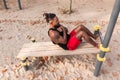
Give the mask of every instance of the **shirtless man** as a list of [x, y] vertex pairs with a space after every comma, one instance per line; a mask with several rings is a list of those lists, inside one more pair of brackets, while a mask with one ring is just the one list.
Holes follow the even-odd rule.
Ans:
[[44, 13], [43, 15], [45, 18], [47, 23], [49, 23], [49, 27], [48, 34], [50, 38], [53, 43], [58, 45], [64, 49], [67, 50], [73, 50], [77, 48], [79, 44], [80, 45], [82, 41], [82, 38], [86, 40], [85, 41], [89, 43], [95, 47], [98, 48], [99, 46], [100, 45], [93, 40], [96, 40], [98, 36], [96, 36], [87, 29], [84, 25], [80, 25], [78, 26], [69, 33], [71, 34], [68, 34], [68, 29], [59, 23], [59, 20], [57, 16], [55, 15], [57, 14], [51, 13]]

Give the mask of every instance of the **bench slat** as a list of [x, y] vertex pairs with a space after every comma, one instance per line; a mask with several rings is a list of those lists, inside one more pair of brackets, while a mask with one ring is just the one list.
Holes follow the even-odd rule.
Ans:
[[17, 58], [24, 57], [28, 57], [32, 56], [36, 57], [47, 56], [51, 56], [64, 55], [68, 55], [81, 54], [96, 53], [100, 52], [99, 51], [99, 50], [95, 48], [91, 45], [87, 43], [82, 43], [76, 50], [70, 51], [64, 50], [57, 45], [52, 44], [54, 43], [48, 42], [38, 42], [34, 43], [30, 43], [24, 44], [22, 49], [21, 49], [19, 54], [18, 54]]

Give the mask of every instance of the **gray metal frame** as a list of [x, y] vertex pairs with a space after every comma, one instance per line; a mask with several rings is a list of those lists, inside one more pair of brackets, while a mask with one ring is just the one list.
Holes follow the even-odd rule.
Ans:
[[3, 0], [3, 2], [5, 9], [9, 9], [7, 7], [6, 0]]
[[[105, 37], [103, 41], [103, 47], [106, 48], [108, 47], [112, 34], [117, 20], [119, 14], [120, 8], [120, 0], [116, 0], [114, 5], [110, 19], [108, 26], [107, 31], [105, 35]], [[96, 66], [94, 73], [95, 76], [98, 76], [99, 74], [99, 72], [101, 68], [103, 62], [101, 61], [97, 61]], [[103, 58], [104, 58], [105, 54], [105, 52], [101, 51], [100, 52], [100, 57]]]
[[[22, 10], [21, 1], [22, 0], [18, 0], [18, 6], [20, 10]], [[5, 9], [8, 9], [6, 2], [6, 0], [3, 0], [3, 2]]]
[[21, 2], [22, 1], [18, 0], [18, 5], [20, 10], [22, 10], [21, 3]]

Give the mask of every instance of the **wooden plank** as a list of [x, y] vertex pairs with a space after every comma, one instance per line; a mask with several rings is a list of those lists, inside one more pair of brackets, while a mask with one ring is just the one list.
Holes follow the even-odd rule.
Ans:
[[[37, 43], [32, 43], [31, 46], [29, 44], [24, 45], [23, 48], [21, 49], [21, 51], [20, 51], [22, 53], [22, 52], [26, 52], [29, 51], [30, 53], [31, 51], [33, 52], [33, 51], [46, 51], [46, 50], [64, 50], [60, 47], [58, 45], [54, 45], [53, 42], [52, 45], [44, 45], [45, 43], [44, 44], [40, 44], [38, 43], [38, 44]], [[82, 43], [78, 48], [92, 48], [93, 46], [87, 43]], [[48, 44], [49, 44], [49, 43]], [[38, 45], [39, 44], [39, 45]]]
[[[40, 47], [40, 48], [43, 47], [47, 47], [45, 48], [52, 47], [56, 48], [54, 47], [62, 49], [59, 47], [59, 46], [54, 44], [50, 42], [37, 42], [35, 43], [27, 43], [23, 45], [23, 48], [27, 48]], [[82, 42], [84, 43], [80, 44], [79, 48], [81, 45], [81, 48], [88, 47], [94, 47], [88, 43]]]
[[24, 45], [22, 49], [21, 49], [19, 54], [18, 54], [17, 58], [23, 57], [27, 57], [32, 56], [36, 57], [40, 56], [38, 57], [45, 56], [50, 56], [65, 55], [69, 55], [82, 54], [93, 53], [97, 53], [100, 51], [89, 44], [87, 43], [82, 43], [77, 49], [72, 51], [64, 50], [57, 45], [52, 44], [54, 43], [48, 42], [38, 42], [36, 43], [28, 43]]

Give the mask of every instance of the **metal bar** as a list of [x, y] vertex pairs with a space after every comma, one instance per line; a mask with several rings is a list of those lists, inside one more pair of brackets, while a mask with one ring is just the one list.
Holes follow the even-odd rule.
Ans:
[[29, 58], [24, 58], [26, 59], [21, 60], [21, 64], [23, 68], [24, 66], [24, 70], [27, 71], [29, 70], [29, 66], [27, 64], [27, 59]]
[[102, 34], [99, 30], [99, 37], [102, 45], [103, 42], [103, 39]]
[[[106, 48], [108, 47], [109, 43], [110, 40], [113, 32], [114, 28], [115, 25], [119, 14], [120, 8], [120, 0], [116, 0], [114, 5], [110, 19], [108, 26], [107, 31], [105, 35], [105, 37], [103, 41], [103, 47]], [[97, 77], [99, 75], [99, 71], [100, 71], [102, 65], [102, 61], [98, 61], [97, 59], [96, 67], [95, 68], [94, 75]], [[100, 56], [102, 59], [105, 55], [105, 52], [100, 51]]]
[[22, 1], [18, 0], [18, 5], [20, 10], [22, 10], [21, 3], [21, 2]]
[[9, 9], [7, 7], [6, 0], [3, 0], [3, 2], [5, 9]]

